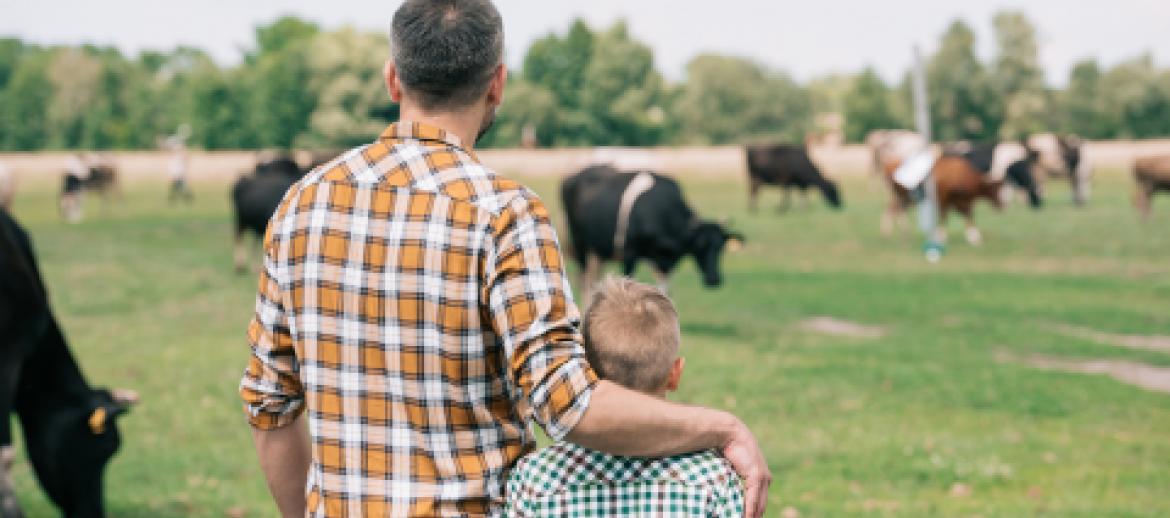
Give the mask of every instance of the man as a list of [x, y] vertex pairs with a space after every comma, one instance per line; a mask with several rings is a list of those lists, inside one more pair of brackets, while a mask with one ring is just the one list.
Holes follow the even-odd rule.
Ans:
[[502, 21], [488, 0], [407, 0], [393, 17], [393, 56], [384, 69], [389, 94], [400, 104], [401, 118], [373, 143], [348, 152], [310, 173], [290, 190], [269, 225], [255, 315], [248, 332], [252, 353], [241, 387], [260, 462], [283, 516], [482, 516], [499, 514], [505, 476], [520, 456], [534, 449], [531, 422], [539, 422], [550, 436], [616, 455], [662, 456], [714, 448], [721, 450], [745, 481], [749, 516], [762, 516], [770, 474], [756, 441], [743, 423], [725, 412], [673, 404], [598, 379], [584, 358], [575, 308], [548, 210], [530, 190], [483, 167], [470, 147], [489, 126], [505, 90]]

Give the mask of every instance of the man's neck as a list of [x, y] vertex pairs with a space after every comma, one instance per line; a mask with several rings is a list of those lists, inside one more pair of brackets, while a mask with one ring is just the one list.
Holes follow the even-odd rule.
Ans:
[[422, 123], [442, 129], [457, 136], [465, 148], [470, 149], [474, 147], [476, 141], [483, 122], [483, 114], [473, 108], [459, 112], [427, 112], [412, 106], [403, 104], [400, 110], [400, 120]]

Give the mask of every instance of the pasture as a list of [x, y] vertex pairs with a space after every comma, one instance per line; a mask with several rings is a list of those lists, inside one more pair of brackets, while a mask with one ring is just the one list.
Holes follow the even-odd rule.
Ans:
[[[674, 279], [672, 294], [681, 311], [687, 369], [677, 400], [726, 408], [740, 415], [758, 433], [776, 477], [768, 515], [833, 516], [1170, 516], [1170, 394], [1150, 391], [1104, 376], [1039, 369], [1027, 364], [1097, 360], [1170, 368], [1170, 352], [1117, 346], [1166, 344], [1170, 338], [1143, 340], [1113, 335], [1170, 335], [1170, 199], [1156, 199], [1152, 221], [1142, 226], [1130, 204], [1132, 185], [1127, 171], [1099, 170], [1094, 199], [1087, 211], [1072, 208], [1066, 183], [1052, 182], [1046, 208], [1036, 214], [1018, 204], [997, 215], [984, 204], [976, 209], [987, 243], [976, 249], [963, 243], [959, 221], [952, 219], [951, 247], [941, 265], [926, 264], [916, 232], [885, 238], [877, 230], [886, 187], [860, 173], [842, 178], [845, 210], [831, 213], [817, 197], [781, 216], [773, 211], [780, 194], [765, 190], [759, 214], [748, 215], [743, 171], [683, 178], [689, 202], [707, 217], [728, 216], [748, 240], [746, 249], [724, 258], [726, 284], [718, 291], [703, 290], [690, 260]], [[14, 211], [33, 235], [58, 316], [91, 383], [138, 389], [143, 402], [120, 422], [124, 445], [107, 470], [107, 507], [114, 518], [274, 516], [235, 392], [247, 355], [243, 332], [252, 310], [255, 276], [232, 273], [227, 181], [196, 182], [194, 205], [169, 207], [162, 180], [130, 182], [124, 203], [103, 215], [95, 197], [88, 200], [86, 221], [65, 226], [55, 211], [55, 179], [24, 181]], [[30, 517], [54, 515], [23, 460], [14, 469], [18, 493]], [[555, 207], [556, 178], [524, 178]]]

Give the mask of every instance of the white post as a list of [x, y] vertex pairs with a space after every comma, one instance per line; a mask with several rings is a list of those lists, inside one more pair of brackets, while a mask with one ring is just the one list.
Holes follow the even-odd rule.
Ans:
[[[940, 260], [943, 252], [943, 245], [936, 241], [936, 232], [939, 219], [936, 186], [932, 171], [921, 184], [925, 194], [919, 205], [919, 219], [920, 227], [926, 238], [924, 249], [927, 260], [933, 263]], [[933, 138], [930, 120], [926, 76], [922, 56], [919, 48], [914, 46], [914, 63], [913, 86], [916, 126], [925, 143], [924, 152], [929, 152]]]

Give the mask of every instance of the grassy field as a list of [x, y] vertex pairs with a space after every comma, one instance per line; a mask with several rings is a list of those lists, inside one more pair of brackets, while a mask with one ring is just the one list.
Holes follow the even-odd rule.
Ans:
[[[688, 370], [678, 400], [728, 408], [741, 416], [758, 434], [777, 479], [770, 497], [770, 516], [790, 506], [804, 516], [1168, 516], [1170, 506], [1170, 396], [1123, 384], [1108, 377], [1039, 370], [1009, 359], [1043, 355], [1073, 360], [1114, 359], [1170, 368], [1170, 354], [1123, 348], [1058, 331], [1068, 324], [1107, 333], [1170, 335], [1170, 203], [1156, 201], [1154, 222], [1140, 225], [1128, 201], [1130, 183], [1118, 170], [1101, 173], [1091, 209], [1071, 208], [1065, 185], [1055, 184], [1048, 208], [1036, 214], [1017, 206], [1000, 215], [979, 207], [987, 244], [979, 249], [963, 244], [956, 221], [948, 255], [940, 265], [929, 265], [921, 259], [919, 238], [909, 233], [883, 239], [876, 227], [885, 192], [875, 181], [858, 177], [845, 180], [846, 211], [831, 213], [818, 200], [780, 216], [770, 209], [779, 198], [771, 193], [759, 215], [746, 214], [740, 177], [686, 181], [691, 203], [707, 216], [728, 217], [749, 238], [746, 249], [725, 259], [726, 285], [718, 291], [704, 291], [690, 261], [676, 275], [672, 294], [681, 310]], [[255, 277], [232, 274], [226, 185], [198, 184], [193, 207], [167, 207], [161, 185], [131, 185], [124, 204], [103, 215], [91, 199], [86, 223], [67, 227], [56, 215], [51, 186], [32, 183], [18, 197], [16, 212], [34, 236], [56, 309], [87, 375], [93, 383], [140, 390], [144, 402], [121, 422], [125, 444], [107, 471], [108, 508], [113, 517], [274, 516], [234, 391], [248, 354], [242, 333], [251, 313]], [[881, 328], [881, 336], [866, 338], [811, 331], [801, 323], [818, 315]], [[54, 515], [22, 460], [14, 474], [21, 499], [31, 517]], [[535, 179], [531, 185], [555, 205], [555, 179]]]

